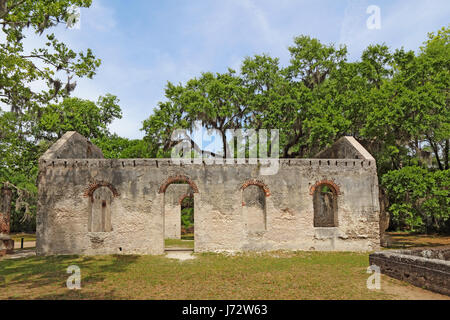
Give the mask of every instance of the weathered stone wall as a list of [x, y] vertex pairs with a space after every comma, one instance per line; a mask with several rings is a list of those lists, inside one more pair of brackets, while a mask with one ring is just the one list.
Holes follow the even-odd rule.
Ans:
[[449, 257], [450, 247], [434, 248], [408, 250], [402, 250], [378, 252], [373, 253], [369, 257], [370, 264], [379, 267], [382, 273], [394, 278], [411, 283], [416, 286], [440, 293], [450, 295], [450, 264]]
[[[260, 164], [207, 165], [203, 164], [175, 165], [171, 160], [163, 159], [110, 160], [102, 159], [50, 159], [42, 158], [40, 162], [38, 211], [37, 216], [37, 254], [162, 254], [164, 250], [164, 196], [170, 182], [184, 180], [189, 181], [194, 193], [195, 223], [195, 252], [209, 251], [310, 250], [368, 251], [379, 248], [379, 217], [378, 184], [375, 162], [370, 160], [342, 159], [281, 159], [279, 171], [276, 175], [264, 176], [260, 174]], [[313, 189], [321, 180], [337, 187], [337, 227], [314, 228]], [[107, 232], [90, 232], [88, 226], [92, 208], [92, 195], [96, 187], [109, 187], [113, 195], [110, 206], [112, 231]], [[264, 192], [265, 231], [248, 232], [245, 215], [251, 214], [243, 205], [246, 189], [256, 183]]]
[[190, 186], [186, 184], [172, 184], [167, 187], [164, 196], [164, 227], [165, 239], [181, 239], [181, 201], [183, 197], [191, 192]]

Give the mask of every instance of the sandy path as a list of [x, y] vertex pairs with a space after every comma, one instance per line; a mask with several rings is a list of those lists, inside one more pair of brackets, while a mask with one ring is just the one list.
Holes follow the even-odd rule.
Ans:
[[[27, 241], [25, 242], [24, 243], [24, 248], [34, 248], [36, 246], [36, 242], [34, 241]], [[21, 241], [19, 240], [20, 241], [15, 241], [14, 248], [17, 249], [21, 249]]]
[[394, 300], [450, 300], [450, 296], [443, 295], [414, 286], [406, 282], [400, 281], [396, 279], [391, 278], [385, 275], [381, 275], [381, 290], [386, 293], [392, 295]]

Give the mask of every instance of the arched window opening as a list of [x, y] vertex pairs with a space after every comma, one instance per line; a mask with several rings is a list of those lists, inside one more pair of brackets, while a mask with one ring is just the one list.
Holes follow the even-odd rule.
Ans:
[[108, 187], [103, 186], [98, 188], [93, 191], [91, 198], [91, 213], [89, 219], [88, 227], [88, 231], [93, 232], [108, 232], [112, 231], [111, 218], [111, 206], [112, 200], [114, 196], [112, 192]]
[[255, 185], [248, 185], [242, 192], [242, 197], [243, 218], [246, 226], [247, 232], [252, 233], [257, 232], [261, 232], [267, 230], [266, 207], [266, 194], [264, 190], [261, 186]]
[[330, 185], [325, 184], [321, 184], [315, 187], [313, 195], [314, 219], [314, 227], [338, 227], [337, 204], [337, 191]]

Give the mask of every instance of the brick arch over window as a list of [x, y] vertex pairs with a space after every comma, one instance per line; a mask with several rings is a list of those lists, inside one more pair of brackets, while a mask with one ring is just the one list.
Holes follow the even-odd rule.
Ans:
[[89, 197], [92, 199], [93, 199], [93, 195], [96, 190], [101, 187], [105, 187], [109, 188], [112, 193], [114, 197], [116, 197], [120, 196], [120, 195], [116, 188], [110, 183], [103, 181], [92, 181], [86, 189], [83, 195], [85, 196], [83, 197]]
[[314, 216], [313, 223], [314, 227], [338, 227], [338, 205], [337, 200], [340, 193], [339, 186], [333, 182], [328, 180], [323, 180], [318, 182], [312, 187], [310, 192], [313, 197], [313, 202]]
[[271, 193], [267, 185], [263, 182], [259, 180], [254, 179], [250, 179], [246, 181], [245, 181], [241, 187], [240, 189], [243, 191], [244, 190], [249, 186], [251, 185], [255, 185], [261, 187], [264, 192], [266, 197], [269, 197]]
[[159, 193], [165, 193], [166, 190], [169, 185], [173, 183], [180, 182], [185, 182], [189, 184], [194, 194], [195, 193], [199, 193], [198, 188], [196, 185], [189, 177], [181, 175], [179, 175], [177, 176], [169, 177], [161, 186], [159, 190]]
[[325, 185], [329, 187], [336, 196], [341, 194], [341, 192], [339, 187], [337, 184], [330, 180], [328, 180], [324, 179], [326, 180], [317, 181], [310, 189], [310, 195], [314, 195], [315, 191], [317, 187]]

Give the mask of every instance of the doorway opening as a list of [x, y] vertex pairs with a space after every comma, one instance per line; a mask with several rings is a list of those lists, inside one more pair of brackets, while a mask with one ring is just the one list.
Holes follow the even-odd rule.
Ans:
[[174, 181], [170, 181], [162, 190], [164, 194], [164, 247], [165, 251], [194, 251], [194, 194], [197, 190], [195, 184], [192, 182], [181, 179]]

